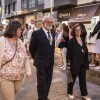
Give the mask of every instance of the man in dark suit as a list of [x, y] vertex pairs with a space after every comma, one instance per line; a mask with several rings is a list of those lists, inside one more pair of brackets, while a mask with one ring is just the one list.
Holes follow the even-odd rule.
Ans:
[[54, 44], [55, 46], [54, 41], [54, 33], [51, 33], [54, 31], [51, 31], [53, 23], [53, 19], [50, 17], [44, 17], [43, 21], [42, 22], [42, 28], [41, 28], [38, 30], [34, 31], [31, 38], [30, 45], [29, 49], [33, 59], [34, 59], [34, 65], [36, 66], [37, 72], [37, 86], [38, 96], [38, 100], [49, 100], [48, 97], [48, 95], [51, 83], [53, 70], [54, 60]]

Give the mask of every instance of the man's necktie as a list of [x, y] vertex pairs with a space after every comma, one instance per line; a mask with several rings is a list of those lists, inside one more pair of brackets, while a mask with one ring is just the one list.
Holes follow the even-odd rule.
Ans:
[[48, 40], [50, 44], [50, 38], [51, 40], [50, 33], [51, 32], [47, 32], [48, 34]]

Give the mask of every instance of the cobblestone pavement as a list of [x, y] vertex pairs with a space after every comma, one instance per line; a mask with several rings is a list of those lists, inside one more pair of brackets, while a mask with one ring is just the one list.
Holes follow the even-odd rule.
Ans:
[[[70, 100], [67, 95], [66, 89], [67, 91], [66, 83], [67, 85], [66, 80], [66, 73], [65, 71], [61, 71], [61, 70], [58, 66], [59, 63], [61, 63], [61, 59], [59, 58], [57, 53], [55, 53], [55, 55], [56, 63], [54, 67], [54, 71], [52, 83], [49, 95], [50, 100]], [[31, 80], [23, 83], [21, 88], [17, 94], [16, 99], [17, 100], [37, 100], [37, 95], [36, 84], [37, 86], [36, 79], [36, 71], [35, 67], [32, 66], [32, 75]], [[89, 97], [93, 98], [91, 99], [94, 100], [100, 100], [100, 86], [97, 85], [89, 82], [87, 82], [88, 87]], [[78, 79], [77, 78], [74, 88], [74, 94], [76, 98], [75, 100], [81, 100], [80, 92], [78, 83]], [[1, 98], [0, 100], [2, 100]]]

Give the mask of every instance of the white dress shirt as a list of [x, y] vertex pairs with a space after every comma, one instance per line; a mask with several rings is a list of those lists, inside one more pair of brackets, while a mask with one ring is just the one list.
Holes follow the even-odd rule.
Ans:
[[43, 27], [42, 26], [43, 31], [44, 31], [47, 38], [48, 40], [49, 36], [48, 38], [48, 31], [50, 35], [50, 41], [49, 42], [51, 46], [52, 44], [53, 38], [51, 32], [47, 30]]

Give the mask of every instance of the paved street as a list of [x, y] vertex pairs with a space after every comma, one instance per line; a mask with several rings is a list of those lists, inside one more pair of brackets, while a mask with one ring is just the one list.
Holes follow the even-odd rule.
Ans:
[[[77, 43], [71, 43], [74, 48], [74, 44], [75, 44], [75, 49], [71, 53], [75, 54], [74, 51], [75, 50], [76, 54], [75, 58], [73, 61], [75, 66], [79, 63], [87, 64], [84, 59], [87, 57], [85, 57], [86, 51], [84, 45], [85, 42], [88, 49], [89, 54], [87, 55], [89, 59], [89, 61], [92, 66], [89, 71], [88, 70], [86, 76], [87, 84], [87, 88], [89, 97], [93, 100], [100, 100], [100, 71], [99, 66], [100, 58], [99, 60], [100, 48], [100, 0], [0, 0], [0, 67], [10, 62], [11, 63], [13, 62], [13, 66], [15, 66], [14, 73], [15, 71], [14, 77], [18, 72], [20, 75], [20, 68], [17, 72], [17, 67], [23, 58], [24, 54], [24, 49], [22, 43], [19, 42], [17, 38], [19, 37], [23, 42], [27, 50], [26, 51], [29, 49], [29, 45], [31, 45], [30, 49], [34, 52], [35, 49], [37, 51], [36, 55], [37, 60], [42, 59], [42, 61], [40, 60], [40, 67], [43, 65], [48, 65], [48, 55], [49, 53], [51, 58], [52, 56], [52, 52], [50, 51], [54, 48], [53, 47], [55, 41], [55, 46], [59, 46], [60, 47], [59, 45], [61, 42], [61, 48], [60, 48], [55, 47], [55, 59], [53, 73], [52, 83], [50, 88], [49, 97], [47, 97], [51, 100], [70, 100], [72, 99], [68, 98], [67, 91], [67, 81], [66, 70], [62, 70], [59, 65], [63, 64], [62, 63], [62, 59], [60, 54], [60, 50], [63, 46], [64, 48], [68, 47], [68, 40], [69, 40], [73, 37], [77, 38], [77, 40], [71, 42], [75, 42]], [[30, 58], [30, 62], [32, 70], [32, 73], [31, 78], [29, 81], [25, 80], [22, 82], [20, 90], [17, 92], [15, 100], [38, 100], [37, 88], [37, 84], [36, 69], [34, 65], [33, 67], [33, 62], [32, 58]], [[73, 91], [73, 95], [75, 96], [75, 100], [82, 100], [81, 93], [80, 94], [79, 80], [77, 76]], [[9, 74], [13, 75], [11, 67], [8, 67], [8, 65], [6, 65], [7, 67], [3, 69], [2, 74], [0, 74], [6, 77], [6, 73], [10, 76]], [[44, 59], [46, 55], [47, 60], [47, 64], [44, 64], [45, 60]], [[65, 52], [67, 52], [62, 50], [62, 57]], [[9, 59], [11, 54], [11, 57], [14, 52], [13, 58]], [[3, 82], [1, 80], [0, 82], [0, 87]], [[6, 88], [6, 92], [8, 89], [10, 94], [10, 89]], [[3, 63], [6, 63], [2, 65], [2, 57], [3, 59]], [[0, 100], [2, 100], [1, 94], [0, 96]], [[83, 38], [84, 41], [81, 41], [81, 38]], [[75, 68], [76, 73], [78, 68]], [[81, 55], [80, 57], [81, 51], [83, 55]], [[93, 52], [95, 56], [93, 58]], [[11, 60], [13, 60], [14, 57], [14, 61]], [[23, 62], [22, 65], [24, 64]], [[4, 84], [3, 85], [6, 87]]]
[[[61, 71], [61, 70], [58, 66], [59, 62], [60, 64], [61, 62], [60, 63], [61, 59], [58, 54], [59, 53], [55, 53], [55, 57], [56, 61], [54, 68], [54, 71], [52, 84], [49, 96], [50, 100], [70, 100], [67, 96], [66, 87], [67, 89], [66, 84], [67, 84], [66, 81], [66, 73], [65, 71]], [[32, 76], [30, 81], [23, 83], [23, 84], [20, 90], [17, 95], [16, 100], [37, 100], [37, 96], [36, 83], [36, 72], [35, 67], [32, 67]], [[89, 82], [87, 82], [88, 84], [88, 88], [89, 96], [94, 100], [100, 100], [100, 86], [94, 84]], [[78, 83], [78, 78], [75, 84], [74, 90], [74, 94], [76, 98], [75, 100], [81, 100], [79, 88]], [[2, 100], [1, 98], [0, 100]]]

